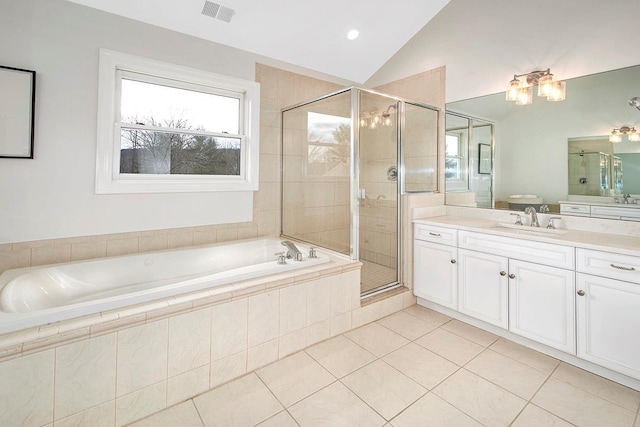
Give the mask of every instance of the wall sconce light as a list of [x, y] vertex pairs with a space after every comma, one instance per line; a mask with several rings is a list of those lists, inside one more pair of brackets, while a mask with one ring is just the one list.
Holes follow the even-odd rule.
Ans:
[[393, 124], [393, 120], [391, 119], [392, 109], [395, 110], [398, 108], [392, 104], [384, 111], [380, 113], [376, 110], [361, 113], [360, 118], [360, 127], [374, 129], [381, 125], [384, 126], [390, 126]]
[[609, 141], [613, 143], [618, 143], [622, 141], [622, 136], [627, 135], [629, 141], [636, 142], [640, 141], [640, 133], [638, 133], [634, 127], [623, 126], [620, 128], [614, 128], [611, 133], [609, 137]]
[[[548, 101], [563, 101], [566, 97], [566, 81], [556, 81], [550, 72], [550, 68], [544, 71], [535, 71], [528, 73], [513, 76], [515, 77], [507, 84], [506, 101], [515, 101], [517, 105], [527, 105], [533, 103], [533, 87], [538, 85], [538, 96], [542, 97], [546, 97]], [[519, 79], [525, 77], [525, 83]]]

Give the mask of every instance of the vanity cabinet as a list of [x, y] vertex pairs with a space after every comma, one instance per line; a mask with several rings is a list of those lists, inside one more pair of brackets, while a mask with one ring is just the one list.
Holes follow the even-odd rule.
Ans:
[[416, 225], [414, 232], [414, 292], [416, 296], [436, 303], [448, 308], [457, 309], [457, 284], [458, 280], [457, 257], [457, 231], [446, 228]]
[[459, 279], [458, 283], [459, 301], [458, 311], [488, 323], [507, 329], [508, 325], [508, 259], [502, 256], [463, 249], [459, 249]]
[[[573, 248], [562, 246], [467, 232], [460, 232], [460, 245], [477, 249], [484, 247], [486, 251], [459, 249], [459, 311], [470, 316], [563, 351], [575, 354], [575, 306], [574, 302], [575, 276], [573, 269]], [[522, 260], [543, 261], [546, 265]], [[554, 267], [547, 264], [554, 264], [565, 268]]]
[[514, 333], [568, 353], [576, 354], [575, 326], [575, 275], [574, 271], [516, 260], [509, 260], [509, 330]]
[[590, 250], [578, 249], [577, 256], [577, 330], [577, 355], [584, 359], [635, 378], [640, 379], [640, 342], [638, 338], [640, 331], [640, 258], [612, 253]]
[[475, 231], [416, 223], [414, 250], [414, 291], [417, 296], [486, 323], [622, 374], [640, 381], [640, 257], [563, 245], [540, 240], [506, 236], [498, 233]]

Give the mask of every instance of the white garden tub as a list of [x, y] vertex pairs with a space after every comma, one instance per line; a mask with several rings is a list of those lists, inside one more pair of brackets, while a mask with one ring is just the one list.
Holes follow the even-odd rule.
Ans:
[[287, 260], [287, 265], [277, 264], [275, 252], [287, 251], [279, 239], [259, 239], [205, 247], [174, 250], [53, 265], [9, 270], [0, 275], [0, 333], [96, 313], [182, 294], [218, 287], [245, 280], [325, 263], [329, 261], [328, 256], [321, 253], [314, 259], [308, 259], [308, 247], [296, 244], [304, 256], [302, 261]]

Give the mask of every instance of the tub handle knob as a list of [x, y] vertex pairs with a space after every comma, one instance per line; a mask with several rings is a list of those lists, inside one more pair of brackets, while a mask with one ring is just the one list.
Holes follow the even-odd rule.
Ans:
[[311, 259], [317, 258], [317, 256], [316, 247], [312, 246], [311, 248], [310, 246], [308, 258]]
[[283, 265], [287, 264], [286, 259], [286, 253], [284, 252], [278, 252], [273, 255], [277, 256], [277, 264], [279, 265]]

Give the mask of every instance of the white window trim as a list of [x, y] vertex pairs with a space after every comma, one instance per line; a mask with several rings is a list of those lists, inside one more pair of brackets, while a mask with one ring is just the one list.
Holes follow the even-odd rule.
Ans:
[[[259, 183], [259, 149], [260, 85], [256, 82], [231, 77], [109, 50], [100, 49], [98, 96], [96, 174], [95, 193], [101, 194], [188, 192], [227, 191], [257, 191]], [[244, 97], [242, 126], [241, 170], [245, 173], [241, 176], [167, 175], [139, 175], [119, 173], [120, 135], [116, 130], [118, 121], [116, 117], [119, 101], [117, 88], [119, 81], [115, 73], [119, 70], [143, 74], [242, 93]]]

